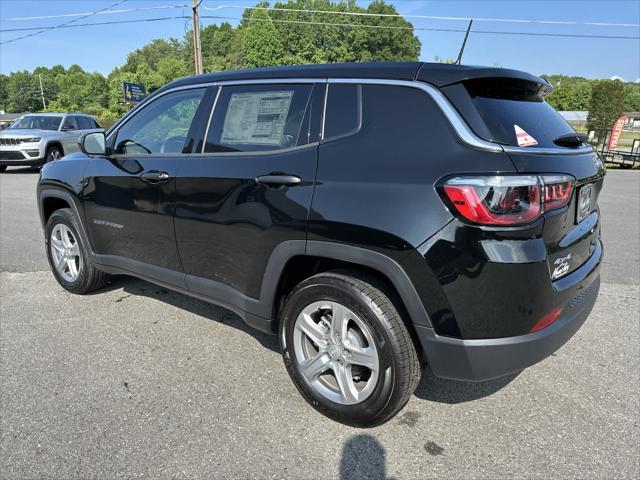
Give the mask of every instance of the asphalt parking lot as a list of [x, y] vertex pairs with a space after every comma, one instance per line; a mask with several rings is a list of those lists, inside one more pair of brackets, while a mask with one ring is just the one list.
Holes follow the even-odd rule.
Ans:
[[117, 277], [108, 288], [85, 297], [71, 295], [60, 288], [48, 270], [35, 200], [36, 172], [14, 169], [0, 176], [0, 465], [3, 478], [297, 478], [564, 478], [640, 478], [640, 171], [609, 171], [600, 201], [606, 254], [601, 292], [593, 314], [576, 336], [555, 355], [518, 375], [480, 384], [442, 381], [426, 373], [417, 392], [400, 415], [379, 429], [359, 430], [331, 422], [306, 405], [287, 376], [278, 353], [276, 338], [249, 330], [233, 313], [138, 280]]

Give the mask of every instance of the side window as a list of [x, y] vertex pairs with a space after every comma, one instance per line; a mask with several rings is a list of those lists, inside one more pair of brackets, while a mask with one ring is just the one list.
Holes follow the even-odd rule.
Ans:
[[78, 125], [81, 130], [93, 129], [93, 120], [89, 117], [81, 116], [76, 117], [78, 121]]
[[176, 91], [162, 96], [145, 106], [123, 125], [117, 132], [114, 147], [114, 154], [134, 155], [160, 153], [182, 153], [193, 119], [205, 93], [205, 88]]
[[349, 84], [330, 84], [328, 89], [327, 104], [324, 122], [324, 139], [329, 140], [335, 138], [353, 134], [359, 130], [362, 122], [362, 116], [361, 85]]
[[206, 140], [205, 152], [254, 152], [275, 150], [289, 148], [310, 143], [309, 126], [309, 102], [313, 86], [304, 84], [270, 85], [248, 85], [223, 87], [219, 96]]
[[63, 130], [78, 130], [79, 128], [76, 116], [67, 116], [62, 127]]
[[89, 128], [94, 129], [101, 129], [102, 127], [98, 122], [98, 121], [94, 119], [90, 119], [91, 127]]

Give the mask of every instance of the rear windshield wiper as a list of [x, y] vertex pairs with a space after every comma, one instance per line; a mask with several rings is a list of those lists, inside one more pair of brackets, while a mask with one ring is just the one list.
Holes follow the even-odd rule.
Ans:
[[557, 145], [565, 147], [574, 148], [578, 148], [587, 141], [588, 137], [586, 133], [581, 133], [574, 132], [566, 134], [556, 137], [553, 142]]

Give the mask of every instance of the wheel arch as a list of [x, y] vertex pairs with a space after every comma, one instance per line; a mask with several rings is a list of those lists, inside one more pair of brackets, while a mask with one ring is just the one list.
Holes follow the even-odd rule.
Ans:
[[45, 157], [47, 153], [47, 152], [50, 147], [55, 146], [59, 148], [61, 152], [61, 155], [64, 156], [65, 154], [64, 148], [61, 141], [59, 140], [50, 140], [46, 143], [45, 150]]
[[263, 278], [261, 293], [261, 305], [263, 309], [263, 315], [273, 319], [273, 330], [277, 331], [278, 312], [284, 299], [294, 286], [306, 278], [320, 272], [340, 268], [359, 270], [375, 276], [390, 287], [413, 324], [431, 327], [431, 322], [424, 306], [408, 275], [396, 261], [381, 253], [355, 246], [319, 241], [297, 241], [293, 244], [286, 242], [284, 247], [276, 249], [269, 262]]
[[70, 208], [73, 212], [77, 219], [80, 227], [79, 232], [82, 238], [83, 243], [88, 246], [88, 254], [93, 256], [94, 252], [85, 229], [83, 211], [78, 199], [68, 191], [53, 187], [39, 189], [38, 198], [38, 208], [41, 222], [44, 232], [48, 219], [52, 213], [61, 208]]

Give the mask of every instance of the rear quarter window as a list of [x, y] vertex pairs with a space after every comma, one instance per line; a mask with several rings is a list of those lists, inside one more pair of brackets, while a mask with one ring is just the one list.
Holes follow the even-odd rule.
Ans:
[[362, 92], [362, 86], [355, 84], [330, 84], [328, 89], [327, 98], [327, 106], [325, 114], [324, 127], [324, 140], [330, 140], [350, 135], [355, 133], [360, 129], [362, 121]]
[[545, 86], [534, 82], [514, 79], [483, 78], [467, 81], [460, 85], [444, 88], [445, 92], [478, 135], [485, 139], [507, 145], [536, 148], [559, 147], [553, 141], [558, 137], [575, 131], [544, 99]]

